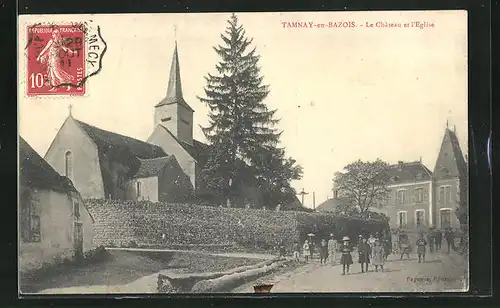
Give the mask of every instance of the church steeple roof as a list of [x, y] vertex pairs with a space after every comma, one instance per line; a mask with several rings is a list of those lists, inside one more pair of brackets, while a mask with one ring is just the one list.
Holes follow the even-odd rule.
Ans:
[[182, 90], [182, 86], [181, 82], [179, 60], [178, 53], [177, 42], [175, 42], [175, 46], [171, 64], [170, 73], [167, 91], [166, 97], [159, 103], [154, 107], [158, 107], [164, 105], [177, 103], [182, 105], [188, 109], [194, 111], [185, 101], [183, 97]]
[[445, 128], [445, 132], [438, 157], [436, 163], [434, 171], [434, 178], [463, 177], [468, 171], [467, 165], [464, 158], [462, 150], [461, 150], [459, 141], [455, 131], [450, 130], [448, 126]]

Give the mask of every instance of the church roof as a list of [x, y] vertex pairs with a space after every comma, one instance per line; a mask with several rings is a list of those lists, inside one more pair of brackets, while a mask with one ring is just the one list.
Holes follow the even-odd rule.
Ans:
[[175, 47], [172, 60], [169, 79], [166, 97], [154, 107], [159, 107], [164, 105], [173, 104], [177, 103], [182, 105], [190, 111], [194, 111], [185, 101], [183, 97], [182, 91], [182, 87], [180, 73], [179, 59], [178, 58], [177, 43], [175, 43]]
[[126, 150], [138, 158], [143, 159], [149, 159], [167, 156], [161, 147], [142, 141], [130, 137], [107, 131], [77, 120], [75, 120], [77, 123], [97, 145], [100, 151], [106, 151], [110, 149]]
[[336, 208], [341, 205], [345, 205], [349, 203], [349, 200], [346, 198], [341, 197], [337, 198], [332, 198], [327, 200], [316, 207], [316, 210], [320, 212], [331, 212], [335, 211]]
[[68, 192], [70, 191], [77, 192], [71, 181], [66, 177], [61, 175], [56, 171], [21, 137], [19, 137], [19, 175], [20, 185], [32, 188], [52, 190], [63, 192]]
[[142, 178], [154, 176], [157, 176], [165, 167], [167, 165], [175, 159], [173, 155], [168, 156], [150, 159], [140, 159], [140, 165], [138, 170], [133, 176], [133, 178]]
[[441, 178], [458, 177], [466, 175], [468, 171], [468, 167], [463, 155], [458, 138], [455, 132], [446, 127], [441, 147], [440, 152], [437, 159], [435, 168], [434, 173], [435, 178]]
[[179, 139], [166, 127], [160, 124], [159, 126], [172, 136], [183, 148], [187, 152], [200, 164], [203, 164], [204, 160], [209, 149], [208, 145], [197, 140], [193, 139], [193, 144], [189, 144]]
[[390, 184], [395, 185], [404, 183], [426, 181], [430, 181], [432, 177], [432, 172], [424, 165], [419, 161], [413, 162], [400, 162], [397, 164], [391, 165], [389, 169], [389, 176], [391, 180]]

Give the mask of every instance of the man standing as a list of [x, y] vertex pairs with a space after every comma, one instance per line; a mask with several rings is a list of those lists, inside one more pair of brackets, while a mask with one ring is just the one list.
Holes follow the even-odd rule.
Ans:
[[407, 234], [403, 233], [401, 233], [399, 243], [400, 241], [400, 259], [402, 260], [404, 255], [406, 255], [408, 260], [410, 260], [410, 255], [409, 257], [411, 247], [410, 244], [410, 242]]
[[424, 234], [425, 233], [421, 232], [419, 238], [416, 242], [418, 258], [418, 263], [425, 262], [425, 255], [427, 242], [424, 238]]
[[432, 229], [428, 229], [430, 230], [425, 234], [425, 239], [429, 247], [429, 252], [432, 253], [434, 252], [434, 238], [433, 234]]
[[445, 232], [445, 238], [447, 242], [448, 252], [449, 254], [451, 250], [455, 250], [454, 235], [451, 229], [452, 228], [448, 228]]
[[330, 234], [330, 238], [328, 242], [328, 254], [330, 261], [331, 264], [334, 265], [336, 261], [336, 254], [337, 246], [337, 242], [334, 238], [334, 234]]
[[442, 243], [442, 232], [438, 229], [436, 229], [434, 233], [434, 237], [436, 246], [436, 252], [440, 251]]
[[399, 252], [399, 236], [397, 228], [392, 231], [391, 237], [392, 247], [392, 251], [394, 254], [398, 254]]

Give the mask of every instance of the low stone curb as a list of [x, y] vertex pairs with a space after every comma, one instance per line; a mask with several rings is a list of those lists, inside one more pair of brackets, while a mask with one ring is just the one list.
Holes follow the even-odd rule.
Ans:
[[262, 267], [256, 268], [241, 272], [236, 272], [229, 275], [225, 275], [217, 278], [199, 281], [192, 287], [191, 292], [194, 293], [208, 293], [227, 292], [239, 286], [257, 279], [261, 277], [269, 274], [277, 270], [283, 266], [293, 261], [290, 260], [284, 260], [282, 261], [278, 261], [271, 264], [265, 265]]
[[167, 293], [178, 292], [176, 293], [190, 292], [194, 285], [199, 282], [205, 280], [210, 280], [225, 276], [229, 276], [233, 274], [240, 273], [268, 266], [280, 260], [281, 259], [274, 259], [260, 262], [256, 264], [238, 267], [221, 272], [195, 273], [191, 273], [181, 274], [173, 272], [169, 270], [161, 271], [158, 274], [158, 291], [161, 293]]

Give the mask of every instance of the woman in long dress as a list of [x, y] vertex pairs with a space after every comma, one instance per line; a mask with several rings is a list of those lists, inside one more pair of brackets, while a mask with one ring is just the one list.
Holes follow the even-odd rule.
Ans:
[[65, 84], [67, 85], [67, 91], [69, 91], [71, 87], [69, 84], [73, 81], [74, 77], [63, 69], [61, 64], [60, 51], [62, 50], [68, 54], [73, 54], [75, 52], [64, 46], [62, 37], [58, 29], [54, 29], [52, 33], [52, 37], [39, 55], [38, 54], [37, 60], [43, 63], [46, 62], [47, 64], [47, 76], [49, 83], [52, 88], [48, 91], [54, 91], [57, 86]]
[[383, 267], [385, 262], [386, 256], [386, 255], [384, 247], [378, 239], [374, 244], [374, 245], [372, 249], [372, 263], [375, 267], [375, 271], [378, 272], [378, 268], [380, 265], [380, 267], [383, 272]]

